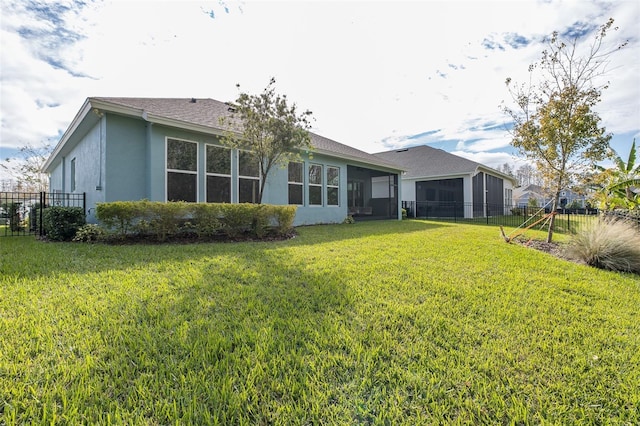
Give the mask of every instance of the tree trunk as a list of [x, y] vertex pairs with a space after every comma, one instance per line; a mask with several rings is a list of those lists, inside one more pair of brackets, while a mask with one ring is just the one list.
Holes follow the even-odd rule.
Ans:
[[263, 176], [260, 182], [259, 189], [258, 197], [257, 202], [258, 204], [262, 204], [262, 201], [265, 184], [266, 180]]
[[262, 164], [260, 168], [261, 173], [261, 177], [260, 181], [258, 197], [258, 204], [262, 204], [263, 195], [265, 186], [266, 186], [266, 180], [271, 168], [270, 166], [266, 168], [262, 167]]
[[556, 190], [552, 204], [551, 214], [547, 239], [547, 243], [551, 243], [552, 241], [554, 229], [556, 215], [552, 213], [554, 213], [557, 211], [560, 193], [560, 189], [556, 189]]

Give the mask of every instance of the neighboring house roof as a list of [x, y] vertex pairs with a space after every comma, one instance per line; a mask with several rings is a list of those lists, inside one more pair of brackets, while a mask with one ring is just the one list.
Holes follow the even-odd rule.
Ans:
[[[152, 123], [170, 126], [207, 134], [223, 135], [226, 130], [220, 123], [220, 117], [231, 117], [233, 112], [233, 105], [208, 98], [139, 98], [117, 97], [89, 97], [85, 102], [45, 164], [43, 170], [48, 170], [64, 146], [91, 111], [106, 112], [136, 117]], [[373, 165], [396, 171], [400, 171], [404, 169], [397, 164], [310, 132], [312, 139], [313, 151], [327, 155], [347, 159], [365, 164]]]
[[513, 194], [513, 199], [517, 201], [522, 200], [528, 200], [531, 198], [535, 198], [541, 200], [545, 200], [550, 197], [542, 193], [533, 190], [520, 188], [515, 188]]
[[537, 194], [541, 196], [548, 194], [550, 191], [539, 185], [535, 184], [528, 184], [528, 185], [518, 188], [521, 192], [529, 192]]
[[516, 183], [515, 178], [488, 167], [481, 164], [430, 146], [423, 145], [414, 147], [377, 153], [373, 154], [383, 159], [403, 165], [406, 171], [402, 178], [409, 179], [430, 179], [458, 175], [473, 175], [482, 171], [491, 173]]

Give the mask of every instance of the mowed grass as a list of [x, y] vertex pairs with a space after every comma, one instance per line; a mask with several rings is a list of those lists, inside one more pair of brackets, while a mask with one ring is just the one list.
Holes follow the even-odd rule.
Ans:
[[299, 228], [297, 238], [282, 242], [175, 245], [117, 246], [38, 242], [28, 237], [0, 237], [0, 424], [238, 424], [640, 424], [640, 280], [637, 275], [607, 272], [567, 262], [519, 245], [504, 243], [496, 227], [450, 224], [413, 220]]

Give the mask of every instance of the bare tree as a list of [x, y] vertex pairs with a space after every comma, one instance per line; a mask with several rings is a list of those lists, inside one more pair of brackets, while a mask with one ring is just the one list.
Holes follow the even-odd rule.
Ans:
[[18, 191], [35, 192], [44, 192], [48, 191], [49, 180], [47, 174], [42, 171], [42, 168], [53, 148], [50, 143], [37, 147], [29, 143], [19, 149], [19, 156], [12, 158], [5, 158], [0, 164], [0, 168], [4, 169], [16, 182], [15, 187]]

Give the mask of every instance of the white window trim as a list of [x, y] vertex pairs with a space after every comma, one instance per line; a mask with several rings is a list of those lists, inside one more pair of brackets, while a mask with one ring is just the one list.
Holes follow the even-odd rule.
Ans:
[[[170, 172], [188, 174], [196, 175], [196, 201], [194, 202], [199, 202], [199, 181], [198, 177], [199, 161], [199, 148], [198, 150], [199, 142], [180, 138], [166, 136], [165, 139], [165, 182], [164, 195], [165, 202], [168, 202], [168, 173]], [[192, 143], [196, 145], [196, 171], [191, 171], [176, 169], [172, 169], [168, 168], [168, 143], [169, 139], [184, 142]]]
[[[325, 168], [325, 175], [327, 176], [326, 181], [326, 191], [325, 189], [326, 194], [325, 199], [326, 197], [326, 206], [334, 208], [340, 207], [340, 167], [327, 165]], [[329, 188], [336, 188], [338, 191], [338, 204], [329, 204], [329, 200], [328, 193]], [[338, 185], [330, 185], [328, 177], [329, 169], [331, 168], [337, 170], [338, 176]]]
[[252, 176], [240, 175], [240, 153], [245, 152], [250, 153], [252, 151], [244, 150], [238, 150], [237, 161], [237, 171], [236, 186], [235, 190], [236, 194], [235, 194], [237, 202], [240, 203], [240, 179], [254, 180], [258, 182], [259, 188], [262, 182], [261, 169], [260, 165], [258, 161], [256, 161], [258, 168], [258, 176]]
[[[304, 206], [305, 199], [304, 182], [304, 177], [305, 171], [304, 162], [292, 161], [290, 161], [289, 164], [293, 163], [298, 164], [300, 164], [301, 168], [301, 182], [291, 181], [288, 180], [287, 193], [287, 197], [289, 193], [289, 185], [299, 185], [302, 189], [302, 203], [300, 204], [291, 204], [287, 198], [288, 205]], [[287, 179], [288, 177], [288, 166], [287, 164]]]
[[[311, 187], [320, 187], [320, 192], [321, 200], [320, 204], [312, 204], [310, 198], [308, 200], [308, 207], [324, 207], [325, 203], [324, 184], [325, 179], [324, 178], [324, 171], [325, 167], [321, 164], [313, 163], [309, 165], [307, 172], [308, 180], [308, 198], [311, 194]], [[320, 184], [313, 184], [309, 178], [309, 173], [310, 169], [315, 166], [317, 166], [321, 168], [319, 175], [321, 180]]]
[[[205, 177], [204, 186], [205, 184], [204, 202], [208, 202], [207, 197], [207, 176], [227, 177], [230, 179], [229, 183], [231, 187], [229, 192], [230, 196], [229, 204], [233, 201], [232, 193], [233, 179], [232, 180], [233, 172], [233, 160], [232, 149], [224, 146], [214, 144], [206, 143], [205, 146], [205, 169]], [[230, 174], [215, 173], [207, 172], [207, 147], [211, 146], [217, 148], [222, 148], [229, 151], [230, 167]]]

